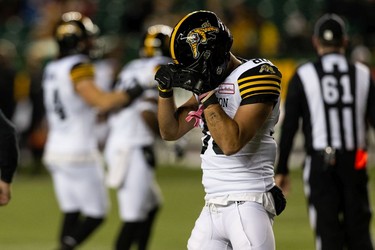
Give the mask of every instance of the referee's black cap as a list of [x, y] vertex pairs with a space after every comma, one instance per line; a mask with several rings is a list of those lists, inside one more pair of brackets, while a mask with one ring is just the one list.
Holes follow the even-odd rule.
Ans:
[[339, 16], [335, 14], [329, 13], [328, 13], [319, 18], [315, 24], [314, 32], [314, 36], [318, 37], [322, 44], [327, 45], [338, 46], [342, 45], [343, 41], [346, 36], [346, 32], [345, 23], [343, 19]]

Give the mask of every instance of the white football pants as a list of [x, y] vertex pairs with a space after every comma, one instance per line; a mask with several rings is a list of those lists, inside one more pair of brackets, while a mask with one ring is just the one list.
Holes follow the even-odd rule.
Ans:
[[199, 217], [196, 222], [188, 243], [188, 250], [275, 250], [275, 241], [272, 227], [273, 221], [273, 215], [270, 215], [261, 204], [254, 202], [233, 202], [228, 205], [224, 206], [208, 204], [203, 208]]
[[52, 164], [48, 168], [52, 177], [55, 192], [61, 211], [66, 212], [74, 212], [79, 211], [83, 213], [84, 215], [94, 217], [102, 217], [106, 215], [109, 208], [109, 198], [104, 181], [104, 169], [100, 161], [96, 162], [88, 163]]

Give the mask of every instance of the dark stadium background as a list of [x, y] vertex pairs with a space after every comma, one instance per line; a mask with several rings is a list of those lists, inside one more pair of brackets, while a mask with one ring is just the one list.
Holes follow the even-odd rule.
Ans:
[[[61, 13], [74, 10], [80, 11], [91, 18], [100, 28], [98, 56], [115, 58], [120, 66], [138, 56], [138, 47], [145, 28], [149, 25], [159, 23], [174, 26], [179, 19], [191, 11], [201, 9], [208, 9], [216, 12], [228, 26], [234, 35], [233, 53], [244, 58], [257, 57], [267, 57], [275, 63], [283, 74], [283, 97], [290, 76], [299, 64], [315, 56], [311, 42], [312, 26], [316, 19], [326, 12], [334, 12], [345, 18], [349, 28], [350, 45], [347, 54], [357, 60], [362, 60], [375, 70], [375, 0], [257, 0], [107, 0], [0, 0], [0, 108], [7, 102], [14, 105], [15, 110], [11, 118], [15, 123], [19, 132], [21, 155], [21, 163], [13, 185], [13, 201], [6, 207], [0, 208], [0, 249], [9, 250], [36, 250], [53, 249], [59, 216], [50, 178], [41, 162], [46, 131], [40, 85], [44, 65], [56, 55], [56, 46], [52, 39], [52, 30]], [[190, 231], [203, 203], [203, 192], [200, 181], [199, 158], [200, 131], [196, 130], [184, 142], [185, 155], [181, 158], [175, 155], [175, 145], [161, 142], [159, 153], [160, 167], [157, 174], [165, 197], [164, 208], [158, 220], [150, 250], [177, 250], [184, 249]], [[302, 147], [303, 141], [300, 135], [296, 140], [295, 151], [291, 160], [294, 167], [292, 174], [292, 192], [286, 212], [275, 221], [275, 232], [278, 250], [314, 250], [311, 231], [309, 227], [299, 165], [303, 159]], [[118, 221], [115, 199], [113, 199], [111, 214], [103, 228], [81, 249], [92, 250], [110, 249]], [[369, 137], [370, 147], [370, 164], [375, 166], [374, 147], [375, 138], [373, 130]], [[370, 193], [372, 199], [375, 191], [375, 168], [370, 166]], [[8, 81], [3, 72], [14, 72], [14, 82]], [[183, 101], [186, 96], [183, 91], [177, 92], [179, 101]], [[361, 48], [365, 55], [353, 53], [356, 48]], [[375, 225], [373, 221], [372, 226], [374, 233]]]

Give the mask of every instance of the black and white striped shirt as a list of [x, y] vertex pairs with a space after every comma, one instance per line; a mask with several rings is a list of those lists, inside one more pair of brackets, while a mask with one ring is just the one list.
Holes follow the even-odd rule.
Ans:
[[332, 53], [321, 56], [316, 62], [308, 62], [302, 65], [298, 68], [289, 85], [285, 105], [285, 113], [279, 145], [280, 149], [279, 153], [279, 162], [277, 170], [278, 173], [287, 173], [287, 164], [290, 152], [292, 148], [294, 136], [298, 129], [300, 118], [302, 118], [302, 123], [305, 140], [305, 148], [307, 153], [317, 150], [321, 150], [329, 146], [345, 151], [353, 151], [359, 148], [366, 149], [367, 145], [366, 138], [366, 133], [369, 122], [373, 127], [375, 124], [375, 87], [368, 67], [359, 63], [352, 64], [342, 54]]

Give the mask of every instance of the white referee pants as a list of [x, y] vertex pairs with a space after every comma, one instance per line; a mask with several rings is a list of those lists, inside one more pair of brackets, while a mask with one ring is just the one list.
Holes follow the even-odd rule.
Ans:
[[188, 250], [275, 250], [275, 241], [272, 227], [273, 221], [273, 216], [266, 211], [262, 204], [254, 202], [234, 202], [224, 206], [208, 204], [203, 208], [199, 217], [196, 222], [188, 243]]

